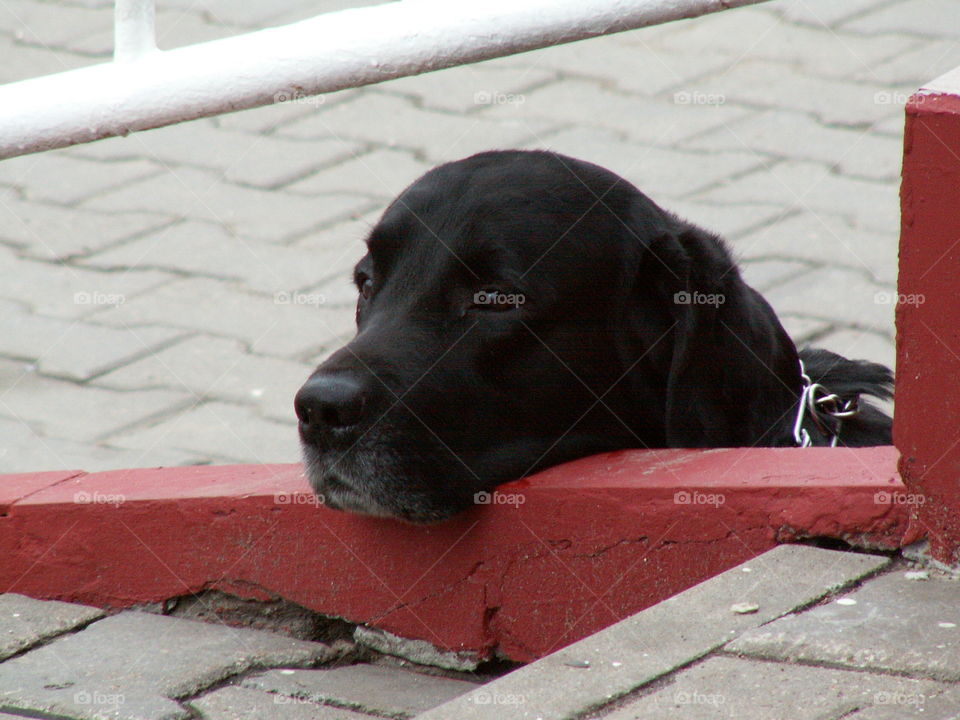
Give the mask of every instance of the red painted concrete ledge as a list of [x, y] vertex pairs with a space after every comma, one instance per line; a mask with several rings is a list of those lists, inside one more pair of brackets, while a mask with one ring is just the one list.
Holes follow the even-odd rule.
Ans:
[[495, 655], [520, 661], [536, 659], [740, 563], [780, 543], [807, 537], [837, 538], [864, 547], [894, 548], [919, 539], [909, 496], [898, 475], [895, 447], [863, 449], [753, 449], [626, 451], [582, 459], [500, 487], [491, 501], [438, 526], [422, 527], [337, 512], [316, 504], [298, 465], [194, 467], [0, 476], [0, 590], [118, 608], [214, 589], [249, 598], [282, 597], [316, 611], [483, 658]]

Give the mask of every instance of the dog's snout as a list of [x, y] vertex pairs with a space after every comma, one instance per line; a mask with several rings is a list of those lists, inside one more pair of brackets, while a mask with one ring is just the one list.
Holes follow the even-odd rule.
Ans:
[[348, 375], [317, 375], [302, 386], [295, 398], [295, 410], [304, 432], [321, 432], [325, 430], [349, 428], [356, 425], [362, 420], [367, 403], [366, 393], [362, 384], [356, 379]]

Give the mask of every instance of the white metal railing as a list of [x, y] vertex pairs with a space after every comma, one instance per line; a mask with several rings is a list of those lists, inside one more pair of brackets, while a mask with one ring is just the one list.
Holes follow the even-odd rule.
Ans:
[[0, 86], [0, 159], [264, 105], [295, 96], [324, 93], [661, 23], [766, 1], [762, 0], [413, 0], [329, 13], [289, 25], [167, 51], [156, 50], [154, 30], [154, 0], [117, 0], [115, 15], [115, 56], [113, 62]]

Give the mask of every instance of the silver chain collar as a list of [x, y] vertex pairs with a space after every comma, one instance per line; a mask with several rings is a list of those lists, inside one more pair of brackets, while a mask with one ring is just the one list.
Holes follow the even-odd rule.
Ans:
[[[858, 396], [845, 401], [818, 383], [814, 383], [806, 373], [803, 361], [799, 360], [803, 386], [793, 430], [794, 440], [799, 447], [810, 447], [813, 443], [809, 433], [803, 426], [805, 417], [809, 415], [816, 428], [831, 438], [830, 446], [836, 448], [844, 419], [857, 415], [860, 410]], [[833, 430], [825, 418], [833, 418]]]

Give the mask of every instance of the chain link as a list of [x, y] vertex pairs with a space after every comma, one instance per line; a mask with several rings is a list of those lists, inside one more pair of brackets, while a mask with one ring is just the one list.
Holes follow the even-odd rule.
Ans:
[[[794, 439], [799, 447], [811, 447], [813, 441], [808, 431], [803, 427], [804, 419], [808, 415], [818, 430], [831, 438], [830, 446], [836, 448], [844, 420], [859, 414], [859, 395], [845, 401], [818, 383], [814, 383], [806, 373], [803, 361], [799, 360], [803, 386], [793, 430]], [[827, 418], [833, 418], [833, 429], [827, 421]]]

